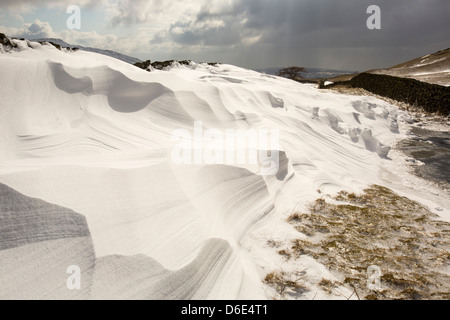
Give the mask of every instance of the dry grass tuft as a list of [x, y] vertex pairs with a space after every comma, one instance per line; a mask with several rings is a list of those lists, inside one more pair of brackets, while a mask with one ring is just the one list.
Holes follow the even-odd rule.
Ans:
[[[372, 186], [359, 195], [341, 191], [334, 199], [341, 203], [331, 204], [322, 199], [318, 199], [311, 205], [309, 214], [294, 213], [287, 220], [298, 231], [308, 236], [311, 241], [297, 240], [287, 249], [277, 251], [285, 257], [289, 252], [289, 259], [296, 259], [303, 255], [309, 255], [343, 276], [344, 284], [364, 294], [365, 299], [448, 299], [450, 295], [450, 278], [444, 270], [450, 263], [450, 255], [448, 251], [450, 240], [450, 223], [436, 220], [437, 216], [415, 201], [398, 195], [389, 189], [381, 186]], [[367, 268], [372, 265], [380, 267], [382, 274], [380, 281], [381, 290], [375, 291], [369, 290], [367, 286]], [[325, 279], [319, 284], [327, 292], [333, 289], [334, 284]]]
[[285, 299], [286, 295], [295, 296], [299, 296], [308, 291], [308, 290], [302, 283], [302, 276], [298, 277], [294, 279], [292, 274], [287, 273], [283, 271], [275, 271], [266, 275], [266, 276], [263, 282], [268, 285], [275, 289], [277, 295], [276, 299]]

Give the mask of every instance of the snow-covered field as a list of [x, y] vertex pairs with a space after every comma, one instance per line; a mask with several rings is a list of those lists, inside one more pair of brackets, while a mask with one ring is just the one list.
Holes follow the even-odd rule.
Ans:
[[[20, 48], [0, 54], [0, 299], [20, 298], [145, 299], [271, 299], [270, 289], [262, 280], [273, 270], [305, 270], [304, 279], [309, 291], [292, 298], [305, 299], [328, 299], [343, 298], [323, 291], [318, 284], [323, 278], [335, 279], [336, 275], [308, 255], [293, 261], [285, 261], [267, 242], [299, 238], [299, 234], [285, 219], [295, 211], [306, 212], [310, 203], [327, 194], [333, 195], [342, 190], [358, 193], [371, 184], [382, 185], [420, 202], [446, 221], [450, 221], [449, 197], [431, 184], [410, 174], [405, 157], [391, 147], [407, 136], [409, 116], [394, 106], [373, 97], [344, 95], [320, 90], [315, 87], [229, 65], [193, 64], [189, 67], [175, 66], [169, 70], [148, 72], [110, 57], [88, 52], [65, 52], [50, 46], [14, 40]], [[199, 120], [205, 130], [279, 130], [279, 169], [276, 175], [261, 175], [257, 166], [238, 163], [177, 165], [172, 153], [177, 144], [173, 134], [180, 129], [193, 133]], [[66, 285], [69, 265], [81, 268], [81, 290], [69, 290]], [[348, 297], [351, 293], [350, 288], [342, 287], [339, 291]]]

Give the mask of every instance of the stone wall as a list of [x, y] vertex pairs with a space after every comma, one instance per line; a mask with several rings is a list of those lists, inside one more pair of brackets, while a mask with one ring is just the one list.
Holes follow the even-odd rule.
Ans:
[[402, 78], [384, 75], [378, 75], [366, 73], [362, 73], [351, 80], [349, 84], [353, 87], [362, 88], [376, 94], [422, 108], [424, 111], [448, 116], [450, 113], [450, 88], [438, 85], [430, 84], [412, 79]]

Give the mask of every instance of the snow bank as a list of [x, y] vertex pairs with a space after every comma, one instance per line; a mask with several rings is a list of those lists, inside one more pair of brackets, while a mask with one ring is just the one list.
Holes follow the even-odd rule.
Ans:
[[[295, 232], [284, 220], [294, 209], [302, 210], [322, 193], [334, 193], [343, 189], [357, 192], [369, 184], [387, 185], [403, 192], [401, 180], [408, 174], [391, 159], [390, 147], [400, 138], [397, 122], [401, 113], [396, 107], [371, 97], [346, 96], [322, 91], [310, 86], [228, 65], [210, 66], [203, 63], [189, 68], [177, 66], [168, 71], [147, 72], [112, 58], [88, 52], [64, 52], [50, 46], [34, 45], [32, 49], [22, 44], [21, 49], [0, 55], [0, 89], [0, 182], [26, 198], [37, 198], [85, 217], [95, 255], [74, 258], [72, 264], [94, 265], [95, 272], [88, 271], [88, 292], [81, 298], [232, 299], [268, 299], [262, 278], [279, 263], [266, 243], [271, 239], [289, 239]], [[280, 176], [261, 176], [253, 166], [242, 164], [219, 164], [175, 165], [171, 157], [174, 132], [180, 128], [192, 133], [196, 122], [201, 121], [205, 129], [226, 130], [277, 129], [280, 133]], [[58, 238], [27, 244], [20, 243], [14, 248], [2, 252], [1, 282], [7, 281], [10, 289], [0, 291], [0, 299], [20, 296], [11, 284], [17, 280], [3, 272], [16, 268], [18, 255], [39, 257], [40, 273], [49, 261], [65, 271], [71, 245], [49, 258]], [[325, 270], [319, 263], [308, 260], [309, 275], [319, 281]], [[45, 297], [60, 298], [60, 290], [53, 287], [66, 284], [50, 281], [45, 286]], [[25, 298], [42, 298], [42, 287], [31, 287]], [[44, 210], [40, 224], [50, 224]], [[34, 266], [20, 269], [32, 274]], [[2, 195], [7, 199], [11, 196], [6, 192]]]

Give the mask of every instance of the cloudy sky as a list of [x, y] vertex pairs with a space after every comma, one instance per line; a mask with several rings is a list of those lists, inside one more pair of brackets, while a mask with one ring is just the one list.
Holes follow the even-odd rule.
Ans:
[[[11, 36], [33, 38], [53, 37], [63, 39], [68, 43], [114, 50], [145, 60], [191, 59], [197, 61], [217, 61], [249, 68], [278, 67], [291, 65], [357, 71], [391, 66], [407, 60], [450, 47], [450, 0], [69, 0], [0, 0], [0, 31]], [[78, 5], [81, 9], [81, 30], [71, 30], [67, 29], [67, 8], [71, 5]], [[369, 16], [366, 9], [371, 5], [378, 5], [381, 9], [381, 30], [369, 30], [366, 25]]]

